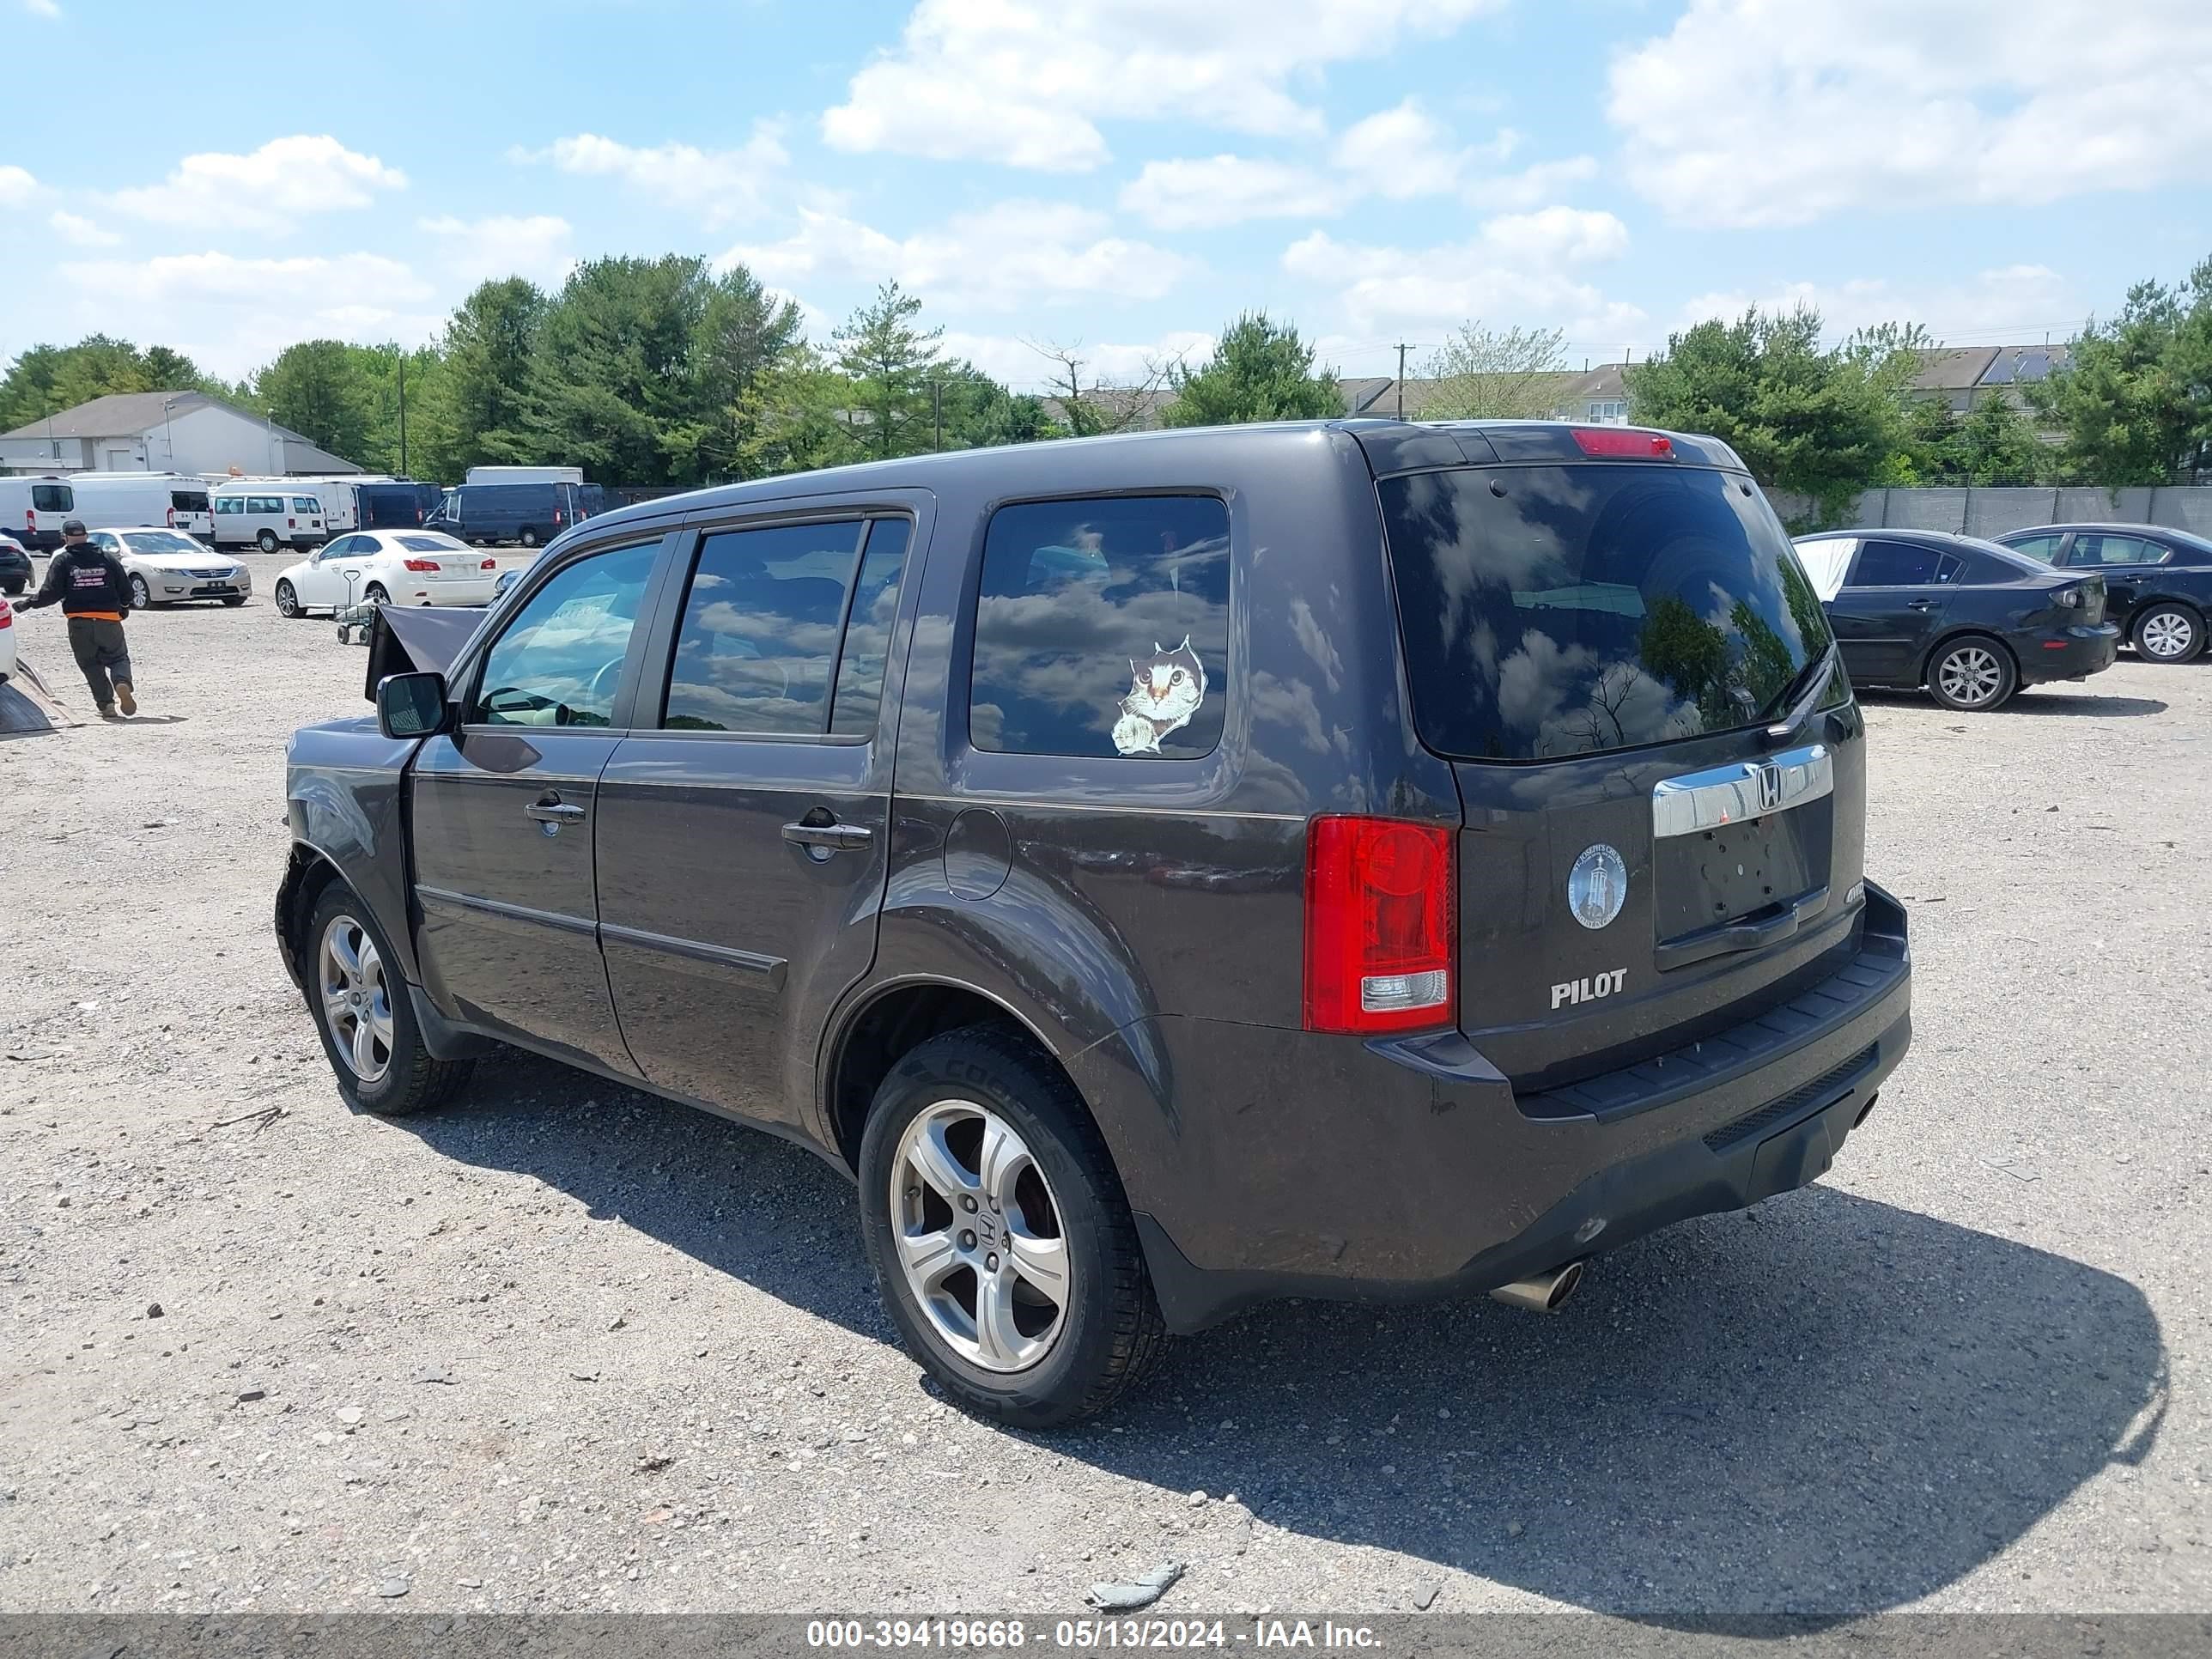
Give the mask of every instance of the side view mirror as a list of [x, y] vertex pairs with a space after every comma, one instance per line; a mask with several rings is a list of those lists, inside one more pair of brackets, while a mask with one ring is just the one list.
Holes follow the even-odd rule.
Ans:
[[388, 738], [411, 738], [436, 735], [447, 730], [451, 720], [446, 677], [435, 672], [418, 672], [388, 676], [378, 683], [375, 699], [380, 732]]

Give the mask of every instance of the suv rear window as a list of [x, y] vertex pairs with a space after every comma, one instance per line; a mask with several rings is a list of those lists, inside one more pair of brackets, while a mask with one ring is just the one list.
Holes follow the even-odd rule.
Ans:
[[1832, 639], [1823, 611], [1771, 507], [1735, 476], [1698, 467], [1603, 464], [1454, 470], [1385, 479], [1379, 486], [1418, 730], [1428, 747], [1458, 759], [1522, 761], [1632, 748], [1754, 724]]
[[993, 514], [987, 533], [976, 614], [971, 678], [970, 740], [981, 750], [1082, 757], [1194, 758], [1212, 753], [1222, 733], [1229, 625], [1230, 544], [1227, 507], [1217, 497], [1188, 495], [1060, 501], [1011, 505]]

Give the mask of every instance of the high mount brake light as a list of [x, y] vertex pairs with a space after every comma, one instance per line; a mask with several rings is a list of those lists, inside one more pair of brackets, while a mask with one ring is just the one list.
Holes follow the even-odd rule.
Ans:
[[1432, 1028], [1450, 1023], [1454, 1002], [1455, 836], [1449, 828], [1372, 817], [1330, 816], [1315, 818], [1308, 826], [1305, 905], [1304, 1024], [1308, 1030], [1373, 1034]]
[[1667, 436], [1634, 429], [1577, 428], [1571, 429], [1574, 441], [1586, 455], [1608, 457], [1651, 459], [1673, 459], [1674, 453], [1671, 440]]

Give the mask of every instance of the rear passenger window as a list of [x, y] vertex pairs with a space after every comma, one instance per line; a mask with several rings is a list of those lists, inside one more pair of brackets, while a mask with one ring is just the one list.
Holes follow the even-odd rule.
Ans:
[[1230, 542], [1226, 505], [1215, 497], [1183, 495], [1048, 501], [1004, 507], [993, 516], [987, 534], [975, 629], [970, 699], [970, 741], [984, 750], [1073, 756], [1190, 758], [1212, 753], [1222, 736], [1229, 629]]
[[830, 727], [833, 735], [871, 737], [878, 726], [890, 633], [896, 612], [910, 527], [906, 520], [876, 520], [870, 528], [838, 662]]
[[691, 579], [670, 675], [662, 725], [667, 729], [799, 735], [820, 734], [827, 729], [832, 677], [848, 590], [852, 585], [863, 524], [850, 520], [770, 527], [710, 535], [702, 541]]
[[1847, 586], [1856, 588], [1927, 585], [1936, 580], [1940, 556], [1935, 549], [1916, 544], [1872, 541], [1864, 545]]

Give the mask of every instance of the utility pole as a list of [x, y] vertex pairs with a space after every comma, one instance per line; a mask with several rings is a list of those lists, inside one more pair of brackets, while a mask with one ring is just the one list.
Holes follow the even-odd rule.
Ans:
[[943, 386], [941, 380], [932, 379], [931, 385], [933, 426], [934, 429], [933, 453], [941, 453], [943, 439], [942, 394]]
[[408, 464], [405, 392], [405, 349], [402, 348], [398, 356], [398, 410], [399, 459], [402, 477], [408, 476]]
[[1401, 421], [1405, 418], [1404, 386], [1407, 343], [1401, 341], [1396, 344], [1398, 364], [1396, 381], [1396, 417]]

